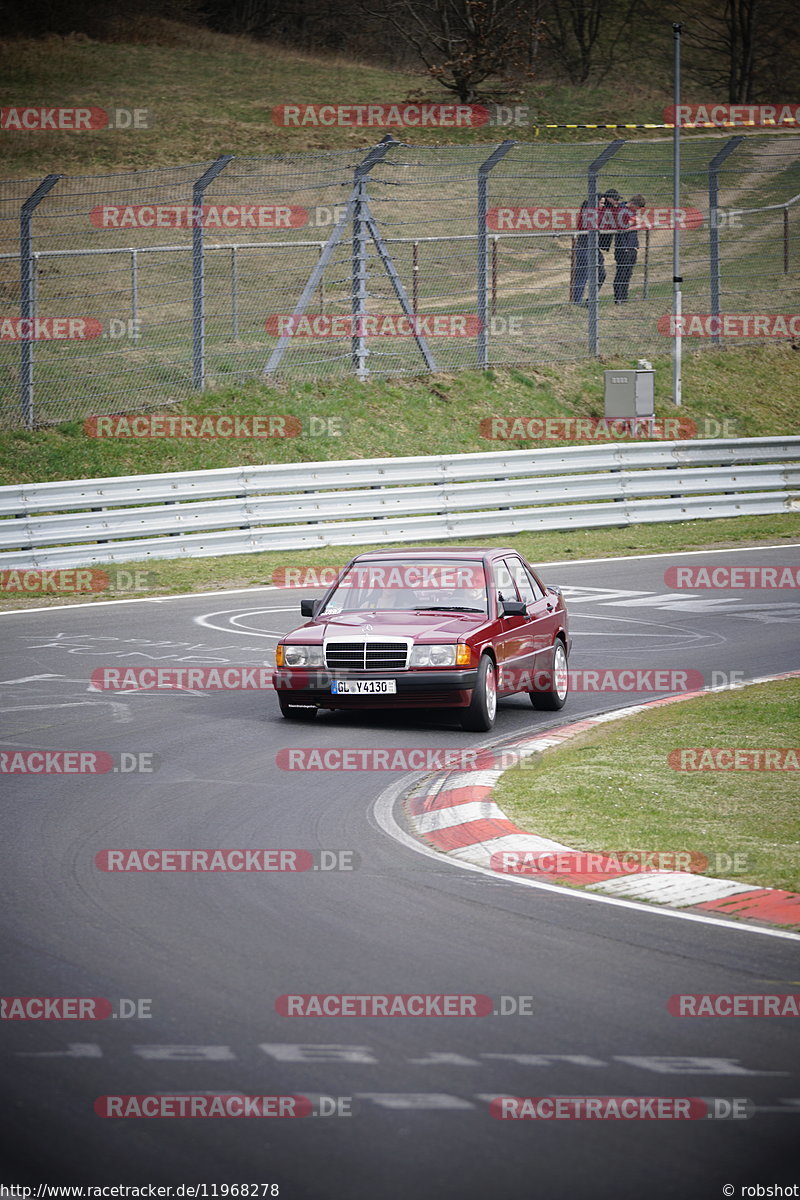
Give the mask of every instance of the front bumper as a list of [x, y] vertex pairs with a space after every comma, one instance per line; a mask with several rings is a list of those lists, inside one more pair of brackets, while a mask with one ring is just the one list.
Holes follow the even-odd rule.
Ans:
[[[273, 674], [272, 680], [275, 691], [294, 701], [305, 704], [313, 703], [326, 708], [422, 706], [427, 707], [460, 707], [468, 705], [477, 681], [477, 668], [443, 670], [425, 669], [394, 672], [341, 670], [334, 673], [324, 669], [311, 670], [278, 668]], [[394, 679], [398, 690], [393, 694], [341, 695], [330, 692], [333, 678], [366, 680], [375, 679]]]

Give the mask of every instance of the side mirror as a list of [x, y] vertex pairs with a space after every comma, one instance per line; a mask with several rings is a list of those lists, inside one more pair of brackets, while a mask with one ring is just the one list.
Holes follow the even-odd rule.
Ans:
[[312, 618], [316, 616], [316, 612], [320, 603], [320, 599], [302, 599], [300, 607], [301, 615]]
[[521, 601], [504, 599], [502, 605], [502, 611], [504, 616], [518, 615], [523, 616], [527, 614], [526, 605]]

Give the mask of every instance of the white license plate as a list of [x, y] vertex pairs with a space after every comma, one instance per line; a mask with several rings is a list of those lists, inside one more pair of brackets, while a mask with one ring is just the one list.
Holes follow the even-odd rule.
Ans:
[[396, 680], [374, 680], [334, 680], [331, 684], [331, 690], [333, 694], [357, 695], [382, 694], [397, 694]]

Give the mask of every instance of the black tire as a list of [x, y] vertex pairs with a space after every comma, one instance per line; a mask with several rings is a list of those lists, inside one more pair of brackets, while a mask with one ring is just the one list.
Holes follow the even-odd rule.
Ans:
[[468, 731], [483, 732], [491, 730], [495, 722], [497, 706], [497, 693], [496, 668], [490, 656], [485, 654], [481, 658], [478, 670], [476, 684], [469, 707], [462, 710], [460, 718], [463, 729]]
[[291, 720], [302, 721], [306, 721], [313, 720], [317, 714], [317, 708], [314, 706], [303, 706], [291, 703], [284, 695], [278, 694], [278, 700], [283, 717]]
[[564, 708], [569, 692], [569, 684], [567, 654], [565, 646], [562, 640], [558, 638], [554, 644], [549, 671], [551, 686], [548, 690], [537, 690], [529, 693], [533, 707], [538, 710], [556, 711]]

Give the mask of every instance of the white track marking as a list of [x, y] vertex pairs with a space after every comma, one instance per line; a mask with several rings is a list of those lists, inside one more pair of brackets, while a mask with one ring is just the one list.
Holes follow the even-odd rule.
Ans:
[[43, 680], [60, 679], [65, 678], [57, 674], [40, 674], [14, 679], [4, 680], [0, 680], [0, 686], [7, 686], [26, 683]]
[[[682, 558], [697, 555], [730, 554], [754, 551], [780, 550], [790, 548], [800, 548], [800, 543], [789, 543], [763, 545], [758, 543], [739, 547], [690, 551], [618, 556], [602, 558], [559, 560], [536, 560], [539, 566], [560, 566], [589, 565], [601, 563], [638, 561], [656, 559]], [[319, 590], [319, 588], [299, 589], [280, 588], [274, 585], [259, 585], [254, 587], [180, 594], [173, 596], [161, 596], [90, 602], [92, 607], [138, 603], [157, 604], [178, 600], [232, 595], [251, 594], [258, 591]], [[86, 608], [89, 604], [80, 602], [75, 604], [54, 605], [41, 608], [27, 608], [0, 612], [0, 617], [21, 614]], [[402, 549], [412, 551], [417, 547], [410, 545]], [[454, 545], [452, 550], [461, 548]], [[163, 560], [151, 560], [155, 563]]]
[[[294, 612], [296, 608], [292, 607], [276, 607], [252, 610], [239, 608], [228, 610], [220, 610], [194, 617], [193, 622], [201, 626], [217, 631], [241, 634], [245, 636], [259, 636], [273, 639], [277, 639], [283, 636], [282, 632], [262, 631], [238, 627], [237, 621], [267, 613], [288, 612]], [[221, 623], [214, 623], [215, 617], [226, 617], [229, 619]]]

